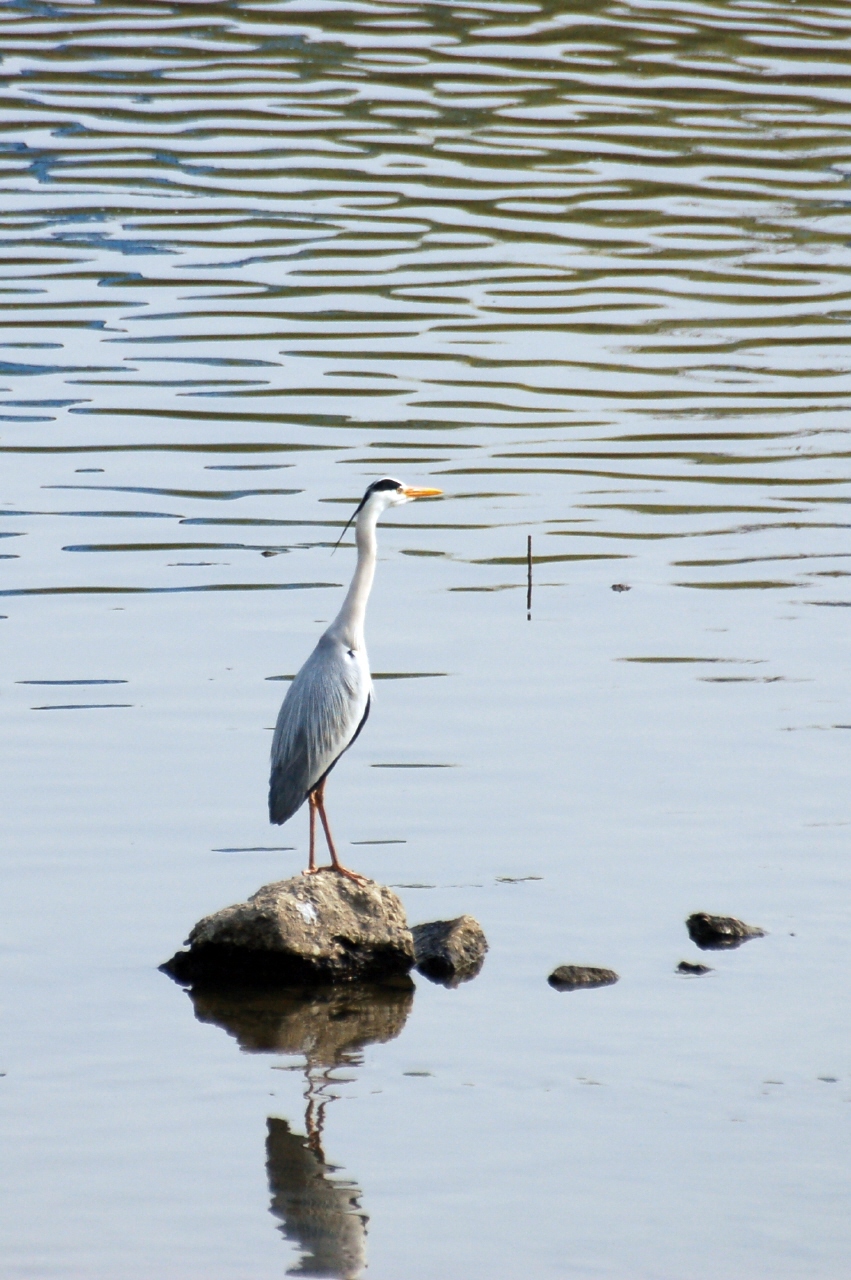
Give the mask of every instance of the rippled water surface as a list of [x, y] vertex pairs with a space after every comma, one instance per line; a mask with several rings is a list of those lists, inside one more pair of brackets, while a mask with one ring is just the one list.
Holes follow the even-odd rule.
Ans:
[[[95, 1280], [244, 1280], [292, 1274], [383, 1280], [710, 1280], [839, 1280], [848, 1269], [849, 768], [851, 165], [851, 16], [847, 4], [784, 0], [603, 0], [436, 3], [312, 0], [169, 4], [16, 2], [0, 9], [2, 280], [0, 291], [0, 635], [3, 645], [3, 1148], [4, 1277]], [[472, 912], [492, 947], [475, 982], [301, 1003], [284, 996], [189, 997], [156, 970], [199, 917], [305, 864], [307, 815], [270, 829], [264, 811], [270, 730], [285, 685], [337, 608], [354, 562], [351, 540], [329, 553], [365, 484], [387, 472], [447, 496], [387, 514], [367, 631], [378, 696], [368, 729], [329, 783], [329, 810], [348, 862], [399, 889], [412, 922]], [[682, 923], [696, 910], [737, 915], [769, 932], [737, 951], [701, 954]], [[598, 991], [554, 992], [545, 977], [563, 962], [614, 967], [621, 981]], [[675, 975], [680, 959], [712, 965], [702, 978]], [[535, 585], [527, 618], [526, 551], [531, 534]]]

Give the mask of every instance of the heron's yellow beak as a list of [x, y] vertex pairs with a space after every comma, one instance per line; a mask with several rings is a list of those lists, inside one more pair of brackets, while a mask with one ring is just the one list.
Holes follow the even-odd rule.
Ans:
[[423, 488], [404, 486], [402, 491], [407, 498], [412, 499], [436, 496], [441, 496], [443, 492], [439, 489], [433, 488]]

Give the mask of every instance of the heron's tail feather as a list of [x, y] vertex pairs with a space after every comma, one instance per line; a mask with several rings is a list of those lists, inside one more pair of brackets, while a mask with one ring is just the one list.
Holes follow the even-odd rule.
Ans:
[[269, 796], [269, 815], [271, 823], [279, 825], [284, 824], [301, 808], [307, 797], [307, 792], [302, 785], [294, 784], [293, 776], [278, 768], [273, 768], [270, 779]]

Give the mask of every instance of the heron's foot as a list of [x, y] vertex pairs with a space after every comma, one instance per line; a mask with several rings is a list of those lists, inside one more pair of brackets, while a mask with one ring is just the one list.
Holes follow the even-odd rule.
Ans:
[[317, 868], [317, 872], [334, 872], [347, 878], [360, 885], [364, 885], [370, 882], [368, 877], [355, 872], [343, 866], [339, 863], [334, 864], [330, 864]]
[[326, 864], [326, 865], [303, 870], [302, 874], [306, 876], [319, 874], [325, 872], [334, 872], [342, 875], [360, 885], [364, 885], [369, 883], [369, 877], [362, 875], [340, 865]]
[[362, 886], [370, 883], [369, 877], [355, 872], [340, 865], [335, 868], [338, 873], [350, 879], [355, 883]]

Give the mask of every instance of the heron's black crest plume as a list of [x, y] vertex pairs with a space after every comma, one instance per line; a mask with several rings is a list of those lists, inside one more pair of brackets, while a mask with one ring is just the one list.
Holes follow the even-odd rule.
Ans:
[[332, 556], [339, 546], [349, 528], [358, 515], [373, 492], [397, 489], [401, 488], [401, 482], [390, 478], [383, 478], [370, 485], [352, 515], [347, 522], [339, 538], [332, 549]]

